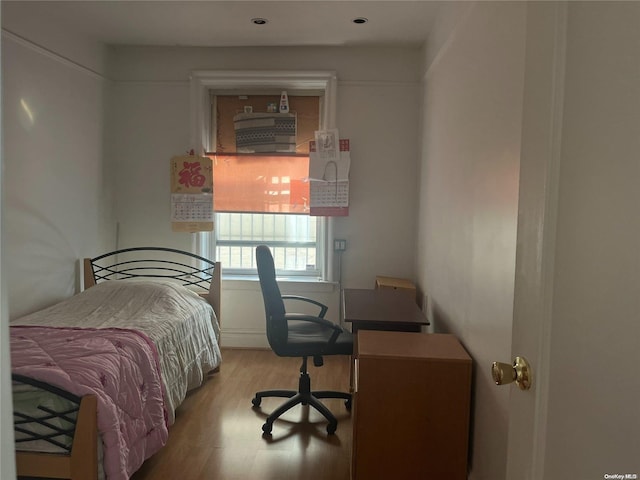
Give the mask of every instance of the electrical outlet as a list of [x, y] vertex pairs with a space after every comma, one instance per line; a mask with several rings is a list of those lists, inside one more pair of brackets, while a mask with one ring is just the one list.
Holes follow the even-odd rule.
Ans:
[[334, 239], [334, 251], [341, 252], [345, 251], [346, 249], [346, 240], [342, 239]]

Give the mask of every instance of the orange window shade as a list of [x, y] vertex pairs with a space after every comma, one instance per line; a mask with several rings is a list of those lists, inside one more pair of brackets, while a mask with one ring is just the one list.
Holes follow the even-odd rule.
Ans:
[[275, 213], [309, 214], [309, 157], [305, 155], [270, 155], [210, 154], [213, 164], [214, 192], [214, 210], [218, 212]]

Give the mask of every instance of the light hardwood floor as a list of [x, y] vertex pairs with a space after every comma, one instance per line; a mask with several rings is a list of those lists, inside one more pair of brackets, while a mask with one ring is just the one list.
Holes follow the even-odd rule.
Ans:
[[[341, 400], [324, 400], [325, 405], [338, 417], [338, 427], [335, 435], [327, 435], [325, 418], [309, 406], [297, 406], [274, 423], [272, 437], [263, 436], [261, 428], [267, 415], [285, 400], [280, 398], [263, 399], [260, 409], [252, 409], [251, 399], [256, 391], [276, 388], [297, 389], [300, 359], [278, 357], [269, 350], [223, 349], [223, 363], [219, 372], [211, 375], [202, 387], [190, 393], [178, 410], [175, 424], [171, 427], [168, 444], [146, 462], [131, 480], [190, 480], [209, 479], [234, 480], [349, 480], [352, 433], [351, 416]], [[324, 357], [325, 366], [317, 368], [309, 362], [312, 389], [349, 391], [349, 356]]]

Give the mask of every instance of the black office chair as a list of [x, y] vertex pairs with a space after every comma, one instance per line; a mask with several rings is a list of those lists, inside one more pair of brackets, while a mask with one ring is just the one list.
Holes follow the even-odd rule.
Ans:
[[[334, 323], [323, 318], [329, 308], [321, 303], [305, 297], [290, 295], [281, 295], [276, 279], [274, 262], [269, 248], [264, 245], [256, 247], [256, 261], [265, 308], [267, 338], [272, 349], [278, 356], [289, 357], [302, 357], [298, 390], [272, 390], [257, 392], [252, 401], [254, 407], [259, 407], [263, 397], [282, 397], [290, 399], [270, 414], [262, 428], [265, 434], [271, 434], [273, 422], [286, 411], [298, 404], [314, 406], [328, 421], [327, 431], [330, 435], [336, 432], [337, 420], [331, 412], [319, 399], [326, 398], [344, 398], [347, 409], [351, 409], [351, 394], [333, 391], [311, 391], [309, 375], [307, 369], [307, 357], [313, 357], [315, 367], [323, 366], [322, 355], [351, 355], [353, 350], [353, 335]], [[311, 303], [321, 308], [318, 316], [290, 313], [286, 313], [284, 299], [302, 301]]]

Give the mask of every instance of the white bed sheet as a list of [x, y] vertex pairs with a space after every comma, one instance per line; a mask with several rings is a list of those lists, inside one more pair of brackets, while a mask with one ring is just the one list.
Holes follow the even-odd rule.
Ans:
[[219, 344], [219, 327], [213, 308], [195, 292], [170, 281], [112, 280], [98, 284], [81, 293], [50, 307], [12, 321], [9, 325], [32, 325], [58, 327], [101, 328], [117, 328], [134, 329], [145, 333], [157, 347], [162, 377], [166, 391], [167, 408], [169, 424], [175, 421], [175, 410], [185, 398], [187, 391], [201, 385], [207, 373], [220, 365], [221, 359]]

